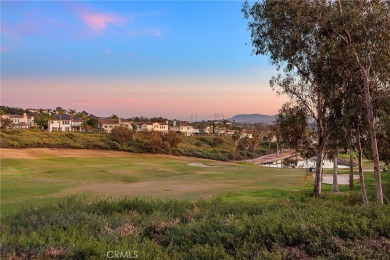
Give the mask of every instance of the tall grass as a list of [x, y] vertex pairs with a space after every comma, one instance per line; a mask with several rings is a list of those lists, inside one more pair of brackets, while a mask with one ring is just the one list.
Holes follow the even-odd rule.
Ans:
[[1, 230], [1, 254], [2, 258], [19, 257], [83, 259], [88, 258], [104, 259], [109, 251], [136, 251], [137, 256], [142, 259], [262, 259], [273, 258], [296, 259], [316, 257], [327, 258], [357, 258], [386, 259], [390, 248], [390, 206], [364, 208], [358, 205], [347, 205], [339, 198], [315, 199], [308, 197], [305, 203], [295, 200], [274, 204], [247, 202], [224, 202], [220, 199], [193, 202], [172, 200], [168, 201], [133, 199], [86, 201], [88, 200], [69, 197], [61, 203], [33, 209], [27, 209], [16, 214], [9, 215], [3, 218]]

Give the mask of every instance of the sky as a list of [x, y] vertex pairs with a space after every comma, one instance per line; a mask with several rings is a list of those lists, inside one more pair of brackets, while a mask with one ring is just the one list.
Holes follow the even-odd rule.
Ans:
[[241, 13], [242, 1], [16, 1], [1, 1], [1, 104], [26, 108], [55, 108], [59, 106], [88, 112], [98, 116], [118, 115], [122, 117], [145, 116], [150, 117], [159, 116], [186, 120], [191, 119], [213, 119], [215, 112], [228, 118], [236, 114], [250, 113], [275, 114], [287, 98], [276, 95], [269, 86], [269, 81], [276, 71], [267, 57], [252, 55], [250, 33], [247, 29], [247, 22]]

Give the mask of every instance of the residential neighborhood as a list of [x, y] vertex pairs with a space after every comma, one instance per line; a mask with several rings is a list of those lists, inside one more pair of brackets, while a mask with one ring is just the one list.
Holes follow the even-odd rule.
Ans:
[[1, 128], [3, 124], [3, 120], [4, 120], [7, 120], [9, 125], [9, 128], [22, 129], [27, 129], [35, 126], [34, 119], [34, 117], [32, 116], [28, 116], [26, 115], [28, 114], [24, 113], [20, 115], [14, 114], [7, 114], [0, 116], [4, 119], [0, 122], [0, 126]]
[[[115, 128], [122, 127], [138, 132], [143, 131], [154, 131], [163, 134], [167, 134], [170, 130], [188, 137], [203, 135], [226, 136], [231, 136], [238, 132], [241, 138], [247, 137], [252, 139], [254, 133], [259, 131], [253, 128], [253, 124], [239, 124], [224, 119], [195, 122], [182, 121], [174, 119], [170, 120], [159, 117], [153, 118], [138, 117], [125, 119], [114, 115], [110, 117], [97, 117], [84, 111], [78, 113], [73, 109], [68, 110], [58, 107], [55, 109], [37, 109], [29, 108], [23, 113], [19, 114], [3, 113], [1, 116], [0, 128], [23, 129], [36, 128], [50, 132], [90, 132], [111, 133]], [[264, 136], [266, 129], [259, 132]]]

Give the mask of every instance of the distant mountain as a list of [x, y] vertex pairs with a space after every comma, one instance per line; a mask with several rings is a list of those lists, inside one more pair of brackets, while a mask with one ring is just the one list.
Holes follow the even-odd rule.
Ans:
[[246, 123], [250, 124], [259, 123], [264, 123], [268, 124], [272, 123], [276, 120], [276, 116], [265, 115], [259, 114], [238, 114], [240, 115], [236, 115], [229, 119], [229, 120], [234, 121], [238, 123]]

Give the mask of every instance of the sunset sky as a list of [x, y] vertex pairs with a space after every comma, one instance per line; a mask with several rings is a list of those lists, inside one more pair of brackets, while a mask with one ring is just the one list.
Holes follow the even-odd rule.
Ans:
[[191, 115], [200, 119], [212, 119], [215, 113], [223, 113], [225, 118], [242, 113], [252, 113], [275, 114], [286, 98], [277, 96], [269, 86], [269, 78], [277, 73], [265, 57], [251, 55], [250, 35], [241, 11], [242, 1], [170, 1], [153, 2], [119, 1], [106, 2], [102, 1], [1, 1], [1, 104], [26, 108], [73, 108], [79, 111], [85, 110], [98, 116], [108, 116], [114, 114], [124, 117], [141, 116], [160, 116], [180, 119], [189, 119]]

